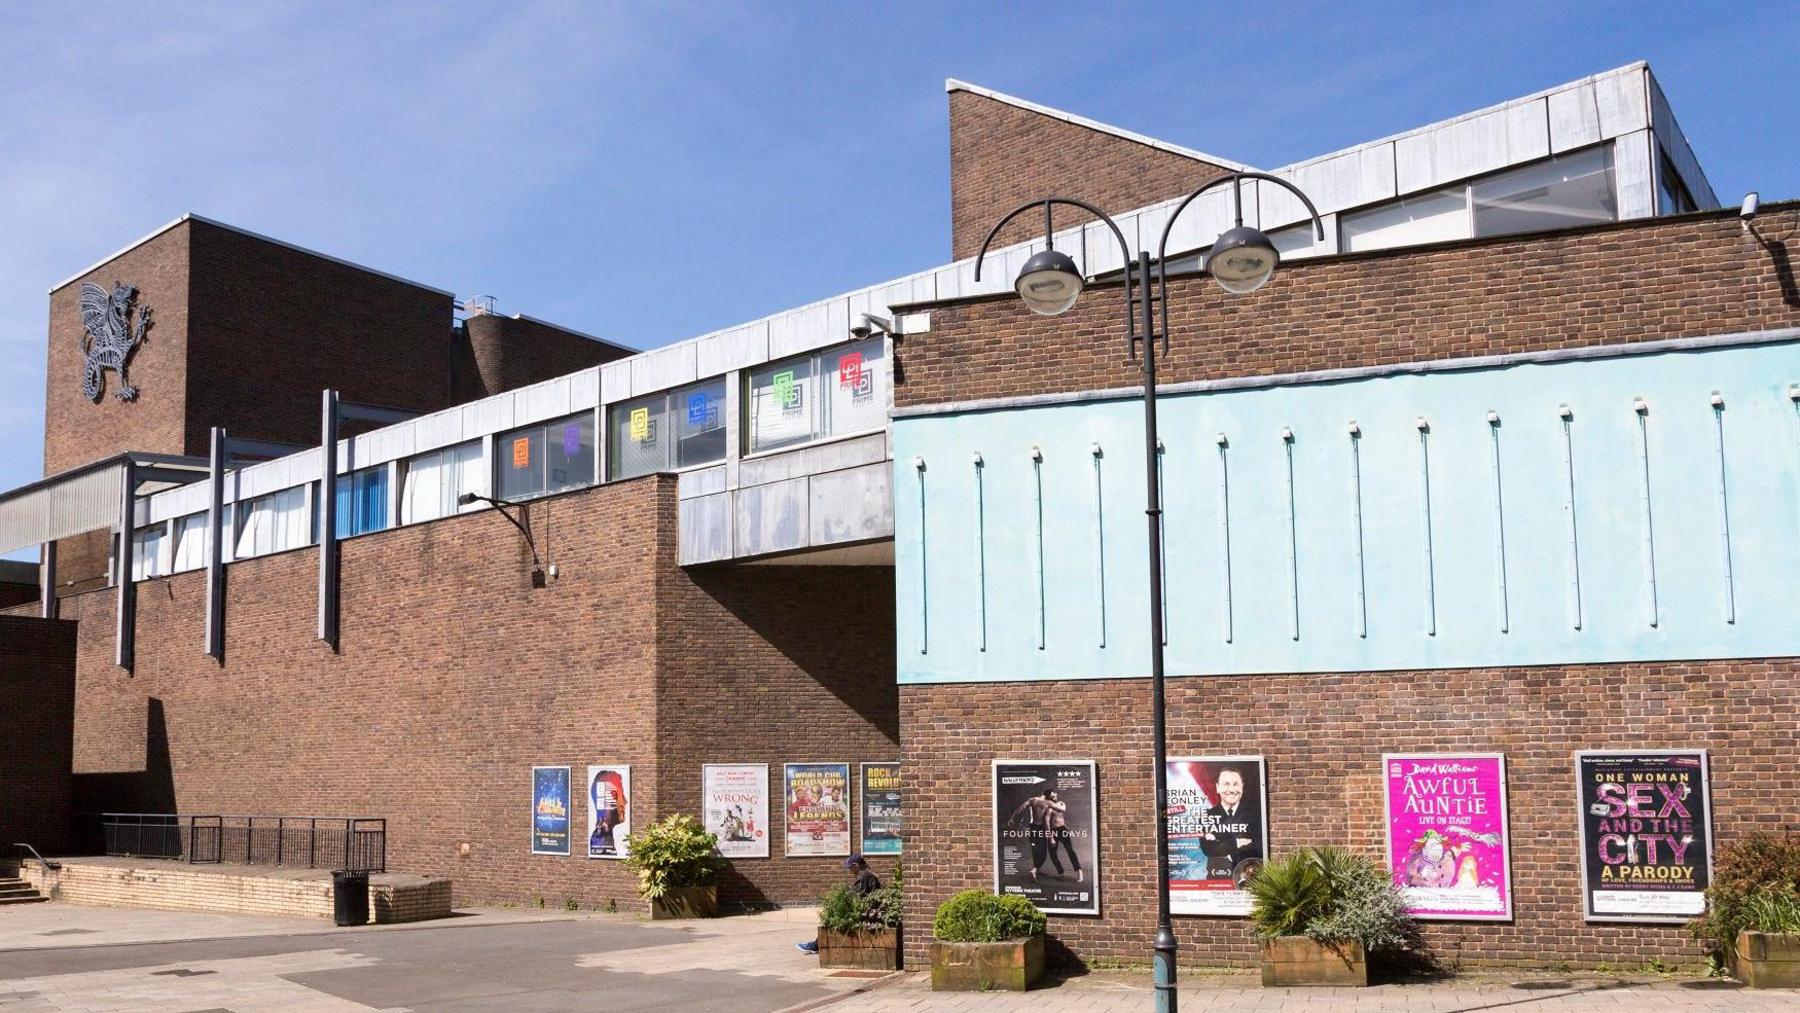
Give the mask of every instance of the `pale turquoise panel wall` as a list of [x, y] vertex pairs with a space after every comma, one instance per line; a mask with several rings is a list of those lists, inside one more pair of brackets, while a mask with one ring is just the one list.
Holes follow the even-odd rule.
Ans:
[[[1173, 674], [1338, 671], [1800, 655], [1800, 409], [1787, 393], [1800, 379], [1800, 343], [1773, 344], [1166, 396], [1160, 402], [1164, 446], [1169, 671]], [[903, 418], [894, 423], [898, 668], [901, 682], [1147, 676], [1147, 591], [1141, 401], [1123, 400]]]

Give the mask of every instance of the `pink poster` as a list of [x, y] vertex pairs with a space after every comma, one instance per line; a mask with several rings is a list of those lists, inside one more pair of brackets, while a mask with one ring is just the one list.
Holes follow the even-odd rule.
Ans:
[[1472, 920], [1507, 920], [1512, 914], [1504, 757], [1499, 754], [1387, 754], [1383, 758], [1388, 834], [1388, 867], [1404, 893], [1410, 913], [1421, 919]]

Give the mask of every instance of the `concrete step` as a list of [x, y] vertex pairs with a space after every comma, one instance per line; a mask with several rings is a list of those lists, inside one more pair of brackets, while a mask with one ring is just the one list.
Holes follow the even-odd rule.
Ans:
[[34, 892], [29, 894], [0, 896], [0, 906], [7, 905], [35, 903], [48, 901], [45, 897]]

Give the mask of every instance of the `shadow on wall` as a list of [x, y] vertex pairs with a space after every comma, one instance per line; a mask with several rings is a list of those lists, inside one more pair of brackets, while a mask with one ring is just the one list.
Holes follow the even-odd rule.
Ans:
[[139, 771], [77, 773], [72, 776], [73, 825], [70, 840], [72, 854], [99, 854], [105, 850], [99, 814], [110, 812], [145, 813], [178, 813], [166, 721], [162, 700], [152, 697], [147, 700], [145, 739], [145, 768]]

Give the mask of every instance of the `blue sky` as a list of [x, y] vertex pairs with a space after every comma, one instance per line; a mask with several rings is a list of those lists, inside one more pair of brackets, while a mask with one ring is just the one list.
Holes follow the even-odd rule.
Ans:
[[643, 348], [653, 346], [949, 260], [945, 77], [962, 79], [1242, 162], [1271, 167], [1447, 117], [1642, 58], [1649, 60], [1722, 200], [1758, 188], [1766, 200], [1800, 196], [1793, 127], [1800, 117], [1800, 20], [1791, 4], [1556, 3], [1260, 5], [1226, 17], [1227, 7], [981, 4], [616, 4], [531, 0], [509, 4], [17, 4], [0, 15], [9, 55], [0, 70], [0, 490], [40, 476], [47, 287], [188, 210], [457, 292], [495, 294], [502, 312], [526, 312]]

